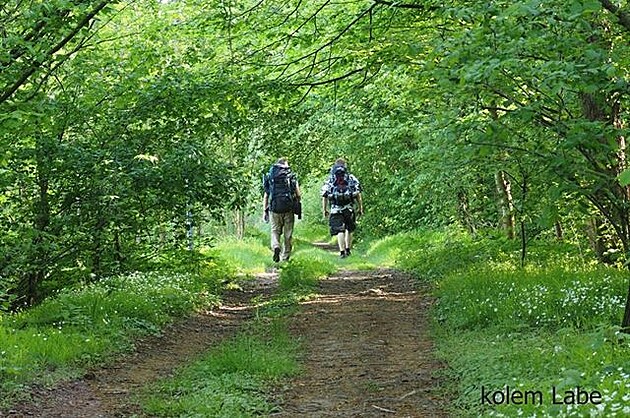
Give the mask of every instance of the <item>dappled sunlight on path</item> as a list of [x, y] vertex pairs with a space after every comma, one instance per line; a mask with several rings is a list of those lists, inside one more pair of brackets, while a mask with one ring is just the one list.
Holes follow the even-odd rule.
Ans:
[[304, 375], [289, 383], [279, 396], [283, 400], [282, 411], [274, 415], [280, 417], [433, 417], [446, 416], [435, 373], [443, 366], [432, 356], [433, 347], [428, 330], [428, 308], [432, 301], [426, 293], [416, 288], [412, 278], [399, 272], [388, 270], [377, 270], [364, 272], [346, 271], [321, 282], [319, 297], [302, 304], [302, 308], [292, 321], [292, 332], [302, 340], [306, 354]]
[[[434, 300], [409, 276], [398, 271], [381, 269], [370, 271], [341, 271], [331, 277], [321, 280], [315, 296], [301, 303], [299, 311], [289, 318], [290, 332], [301, 340], [303, 373], [271, 394], [279, 406], [276, 417], [444, 417], [445, 400], [436, 374], [443, 366], [433, 357], [433, 348], [428, 329], [428, 309]], [[232, 290], [225, 291], [222, 305], [171, 324], [161, 335], [139, 341], [134, 352], [106, 367], [90, 371], [82, 378], [61, 384], [54, 388], [34, 388], [31, 401], [16, 406], [6, 417], [112, 417], [143, 416], [134, 396], [148, 385], [173, 374], [177, 367], [190, 363], [212, 347], [235, 334], [277, 290], [278, 276], [275, 270], [242, 282]]]

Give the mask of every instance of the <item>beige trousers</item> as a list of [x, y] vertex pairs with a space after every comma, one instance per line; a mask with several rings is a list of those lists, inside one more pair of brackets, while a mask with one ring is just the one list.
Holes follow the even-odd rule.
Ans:
[[[271, 246], [272, 250], [276, 248], [282, 248], [281, 260], [285, 261], [289, 259], [292, 248], [292, 238], [294, 223], [294, 212], [284, 213], [278, 213], [270, 212], [271, 234]], [[281, 245], [280, 240], [282, 234], [284, 237], [284, 246]]]

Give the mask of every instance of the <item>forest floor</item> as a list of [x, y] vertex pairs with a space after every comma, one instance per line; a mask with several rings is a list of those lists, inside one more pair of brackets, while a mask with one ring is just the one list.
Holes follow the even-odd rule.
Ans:
[[[434, 356], [429, 327], [428, 309], [434, 300], [410, 277], [398, 271], [378, 269], [370, 271], [342, 271], [320, 282], [318, 296], [302, 304], [298, 312], [289, 319], [290, 332], [300, 340], [303, 348], [303, 373], [272, 391], [271, 396], [281, 410], [273, 417], [446, 417], [447, 400], [440, 385], [439, 372], [444, 366]], [[201, 313], [171, 325], [158, 337], [148, 338], [138, 343], [134, 353], [109, 366], [88, 372], [83, 378], [64, 383], [54, 388], [34, 388], [30, 401], [17, 405], [10, 411], [0, 415], [8, 417], [119, 417], [142, 416], [142, 411], [134, 402], [134, 393], [147, 384], [171, 375], [177, 367], [187, 363], [219, 342], [234, 335], [254, 314], [252, 299], [269, 297], [276, 289], [277, 277], [272, 272], [258, 277], [242, 290], [225, 292], [223, 305], [211, 311]]]

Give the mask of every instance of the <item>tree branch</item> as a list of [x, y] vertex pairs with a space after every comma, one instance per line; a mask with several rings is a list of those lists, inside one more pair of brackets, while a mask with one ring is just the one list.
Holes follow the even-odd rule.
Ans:
[[421, 4], [404, 3], [400, 3], [395, 1], [381, 0], [374, 0], [374, 4], [382, 5], [395, 8], [410, 9], [429, 11], [439, 10], [437, 6], [428, 6]]
[[517, 146], [513, 146], [505, 144], [500, 144], [491, 142], [479, 141], [466, 141], [467, 144], [481, 146], [488, 146], [500, 149], [522, 152], [528, 154], [534, 155], [540, 158], [545, 159], [549, 159], [549, 155], [544, 154], [537, 151]]
[[79, 32], [85, 26], [103, 9], [112, 1], [110, 0], [103, 0], [98, 4], [79, 21], [75, 28], [56, 45], [51, 48], [43, 57], [33, 62], [23, 73], [13, 85], [3, 92], [0, 96], [0, 104], [7, 100], [37, 71], [46, 60], [50, 58], [72, 40]]
[[366, 68], [360, 68], [348, 72], [342, 75], [329, 79], [313, 82], [294, 83], [293, 86], [308, 86], [313, 87], [333, 83], [350, 77], [355, 74], [366, 71]]
[[316, 49], [311, 52], [284, 64], [287, 68], [292, 65], [318, 54], [325, 49], [332, 46], [338, 40], [374, 8], [376, 3], [369, 8], [365, 10], [358, 15], [341, 30], [333, 37], [323, 44]]

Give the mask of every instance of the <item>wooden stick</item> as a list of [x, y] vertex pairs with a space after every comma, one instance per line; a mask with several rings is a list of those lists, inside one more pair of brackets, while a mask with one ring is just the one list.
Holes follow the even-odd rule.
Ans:
[[390, 413], [396, 413], [396, 411], [391, 410], [380, 407], [376, 405], [372, 405], [372, 407], [380, 411]]

